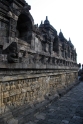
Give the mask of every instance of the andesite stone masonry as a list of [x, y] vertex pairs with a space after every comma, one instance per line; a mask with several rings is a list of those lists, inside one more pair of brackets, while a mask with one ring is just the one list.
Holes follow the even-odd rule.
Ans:
[[78, 74], [77, 55], [76, 50], [73, 45], [70, 38], [67, 40], [64, 36], [61, 30], [60, 31], [59, 36], [57, 32], [57, 31], [50, 23], [47, 16], [44, 22], [41, 21], [41, 23], [39, 26], [34, 24], [34, 20], [31, 14], [30, 13], [31, 6], [23, 0], [0, 0], [0, 124], [25, 124], [32, 117], [28, 115], [30, 115], [31, 111], [34, 112], [41, 108], [51, 101], [52, 99], [57, 98], [66, 92], [71, 88], [77, 83], [78, 83]]

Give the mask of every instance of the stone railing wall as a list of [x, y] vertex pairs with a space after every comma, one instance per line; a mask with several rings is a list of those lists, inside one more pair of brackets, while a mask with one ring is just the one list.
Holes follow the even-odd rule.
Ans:
[[41, 102], [48, 98], [48, 100], [51, 96], [56, 95], [58, 96], [65, 92], [76, 83], [77, 77], [77, 71], [73, 69], [74, 70], [67, 69], [57, 70], [58, 69], [54, 70], [20, 70], [10, 70], [12, 71], [6, 70], [1, 70], [0, 73], [0, 114], [2, 114], [15, 108], [17, 108], [25, 104], [29, 105], [32, 104]]

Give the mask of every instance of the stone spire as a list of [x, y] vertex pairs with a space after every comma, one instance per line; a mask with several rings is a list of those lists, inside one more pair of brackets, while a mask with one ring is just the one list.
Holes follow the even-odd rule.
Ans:
[[48, 20], [48, 16], [46, 16], [46, 20]]
[[43, 27], [43, 21], [41, 21], [41, 23], [39, 27]]
[[46, 16], [46, 21], [45, 19], [44, 24], [50, 24], [49, 19], [48, 21], [48, 16]]
[[60, 30], [59, 37], [62, 41], [64, 38], [63, 34], [60, 28]]
[[43, 23], [43, 21], [41, 21], [41, 26]]
[[69, 42], [71, 42], [70, 37], [69, 38]]

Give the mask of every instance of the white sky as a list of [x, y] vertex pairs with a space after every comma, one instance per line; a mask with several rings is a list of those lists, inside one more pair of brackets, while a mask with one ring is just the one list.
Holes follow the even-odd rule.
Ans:
[[83, 40], [83, 0], [26, 0], [26, 1], [30, 6], [31, 4], [31, 9], [30, 11], [33, 17], [35, 25], [36, 23], [40, 24], [42, 19], [44, 21], [47, 15], [48, 17], [48, 21], [49, 19], [50, 23], [57, 31], [59, 34], [60, 28], [63, 33], [66, 39], [69, 39], [69, 36], [76, 49], [78, 55], [77, 58], [77, 62], [83, 64], [83, 60], [82, 56], [83, 52], [83, 42], [82, 44]]

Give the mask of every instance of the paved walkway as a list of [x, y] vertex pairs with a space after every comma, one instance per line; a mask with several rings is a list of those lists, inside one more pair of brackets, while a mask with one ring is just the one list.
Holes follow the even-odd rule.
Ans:
[[65, 95], [56, 101], [50, 104], [43, 112], [39, 113], [38, 112], [35, 116], [34, 122], [31, 122], [31, 121], [25, 124], [83, 124], [83, 82], [82, 82], [76, 86], [70, 91]]

